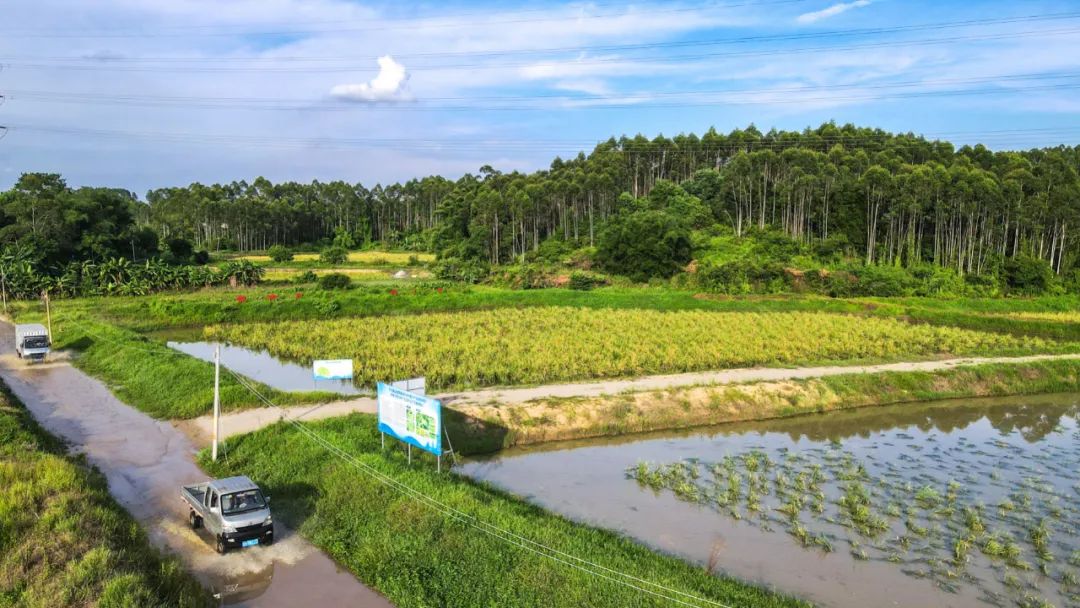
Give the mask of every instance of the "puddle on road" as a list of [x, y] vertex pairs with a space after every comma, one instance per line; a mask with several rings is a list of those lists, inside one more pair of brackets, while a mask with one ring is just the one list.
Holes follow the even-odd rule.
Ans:
[[491, 458], [464, 463], [457, 471], [491, 483], [572, 518], [624, 533], [665, 552], [829, 606], [846, 607], [877, 605], [965, 607], [986, 606], [1080, 606], [1080, 508], [1080, 394], [900, 405], [757, 423], [727, 425], [703, 431], [564, 443], [511, 450]]
[[278, 390], [290, 392], [311, 391], [321, 391], [347, 395], [365, 395], [371, 393], [353, 385], [352, 381], [342, 380], [314, 380], [311, 366], [282, 360], [275, 357], [267, 351], [257, 351], [224, 343], [201, 341], [170, 341], [165, 342], [169, 347], [207, 362], [213, 362], [215, 346], [221, 345], [221, 359], [222, 365], [240, 374]]

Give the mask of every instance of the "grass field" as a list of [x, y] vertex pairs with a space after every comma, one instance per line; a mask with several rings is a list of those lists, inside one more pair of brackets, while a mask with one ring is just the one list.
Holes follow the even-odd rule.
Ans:
[[164, 559], [150, 544], [143, 530], [109, 495], [106, 480], [81, 460], [65, 455], [61, 443], [41, 429], [4, 385], [0, 384], [0, 565], [0, 607], [188, 607], [211, 606], [211, 599], [175, 559]]
[[1044, 340], [926, 325], [914, 325], [891, 319], [819, 313], [722, 313], [697, 311], [597, 310], [563, 307], [546, 307], [340, 320], [207, 326], [205, 337], [260, 349], [294, 360], [353, 357], [355, 374], [361, 383], [425, 375], [430, 387], [449, 388], [525, 384], [670, 373], [762, 365], [797, 365], [828, 362], [902, 360], [948, 355], [1020, 354], [1050, 350], [1053, 346]]
[[[408, 466], [401, 449], [389, 449], [381, 456], [374, 416], [354, 415], [309, 425], [321, 437], [352, 455], [365, 467], [392, 478], [480, 523], [511, 531], [526, 540], [502, 541], [456, 518], [447, 516], [378, 482], [283, 423], [229, 441], [230, 460], [211, 464], [203, 453], [202, 463], [213, 475], [248, 474], [274, 497], [275, 515], [304, 534], [365, 583], [379, 590], [399, 608], [442, 606], [506, 606], [542, 608], [656, 606], [678, 605], [589, 574], [526, 549], [539, 543], [617, 571], [731, 606], [763, 608], [807, 605], [757, 587], [709, 574], [705, 569], [653, 551], [615, 534], [573, 523], [513, 497], [449, 473], [437, 474], [430, 459]], [[710, 604], [697, 602], [688, 605], [704, 608]]]

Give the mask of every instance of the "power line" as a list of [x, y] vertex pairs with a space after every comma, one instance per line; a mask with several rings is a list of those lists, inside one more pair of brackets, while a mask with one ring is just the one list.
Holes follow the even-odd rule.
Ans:
[[[624, 9], [628, 6], [626, 2], [571, 2], [561, 5], [500, 11], [500, 15], [530, 14], [548, 12], [559, 9], [598, 9], [615, 7]], [[411, 18], [379, 19], [381, 29], [390, 29], [393, 23], [398, 23], [409, 28], [417, 19], [446, 20], [491, 15], [491, 10], [481, 10]], [[757, 7], [806, 3], [811, 0], [750, 0], [739, 2], [710, 2], [697, 7], [697, 10], [703, 10]], [[225, 27], [236, 27], [236, 34], [246, 34], [251, 31], [245, 26], [234, 24], [183, 24], [158, 26], [156, 30], [166, 30], [219, 29]], [[370, 23], [372, 19], [357, 20], [295, 21], [281, 24], [273, 27], [290, 27], [320, 25], [335, 25], [340, 26], [346, 23]], [[76, 33], [82, 28], [76, 28], [36, 30], [32, 28], [28, 30], [0, 30], [0, 33], [14, 32], [35, 33]], [[111, 33], [119, 29], [106, 27], [101, 32]], [[562, 19], [578, 19], [582, 15], [571, 15]], [[611, 15], [596, 15], [595, 18], [609, 17]], [[224, 36], [228, 32], [219, 32]]]
[[[482, 520], [476, 516], [462, 511], [420, 491], [388, 474], [382, 472], [326, 439], [289, 414], [287, 409], [278, 405], [261, 393], [244, 378], [229, 368], [225, 368], [235, 381], [254, 395], [258, 400], [280, 412], [282, 419], [293, 425], [299, 432], [379, 483], [423, 505], [433, 509], [440, 514], [509, 544], [519, 547], [539, 556], [558, 562], [585, 573], [676, 604], [696, 608], [705, 605], [721, 608], [733, 608], [726, 604], [670, 587], [615, 569], [549, 546]], [[182, 353], [146, 349], [101, 337], [82, 327], [83, 332], [100, 341], [111, 343], [117, 346], [157, 355], [166, 354], [184, 357], [189, 356]]]
[[701, 13], [713, 10], [752, 6], [761, 6], [802, 3], [808, 0], [761, 0], [763, 1], [662, 9], [651, 9], [646, 12], [625, 11], [602, 14], [585, 14], [536, 18], [495, 19], [466, 22], [446, 21], [459, 18], [455, 16], [432, 16], [429, 22], [418, 22], [414, 19], [386, 20], [370, 20], [378, 24], [364, 27], [341, 27], [325, 29], [289, 29], [265, 31], [245, 29], [221, 32], [193, 32], [189, 31], [174, 33], [158, 31], [123, 32], [109, 31], [87, 32], [23, 32], [8, 30], [4, 32], [6, 36], [22, 38], [130, 38], [193, 37], [268, 36], [293, 36], [374, 32], [470, 28], [480, 26], [514, 24], [547, 23], [618, 18], [626, 16], [674, 14], [683, 13]]
[[[1080, 18], [1080, 12], [1009, 18], [998, 18], [851, 30], [834, 30], [809, 33], [765, 35], [621, 45], [595, 45], [530, 49], [511, 49], [469, 52], [440, 52], [394, 55], [398, 60], [463, 57], [488, 57], [497, 58], [510, 56], [561, 53], [618, 52], [769, 42], [873, 35], [1050, 20], [1071, 20]], [[83, 65], [87, 68], [104, 69], [138, 68], [140, 63], [210, 63], [216, 65], [224, 63], [274, 63], [372, 60], [370, 56], [312, 56], [205, 57], [118, 57], [112, 58], [45, 56], [2, 56], [13, 65], [42, 67], [75, 68]], [[761, 51], [720, 53], [658, 57], [653, 60], [665, 60], [701, 57], [742, 56], [824, 50], [839, 50], [982, 40], [994, 40], [1039, 35], [1055, 35], [1075, 33], [1075, 28], [1052, 30], [1033, 30], [906, 41], [875, 42], [857, 45], [813, 47], [798, 49], [776, 49]], [[473, 63], [466, 63], [410, 66], [410, 70], [484, 66], [513, 67], [538, 64]], [[353, 71], [370, 69], [365, 66], [343, 66], [329, 69]], [[592, 62], [627, 60], [630, 58], [592, 58]], [[72, 64], [48, 62], [77, 62]]]
[[[336, 150], [345, 151], [406, 149], [420, 151], [488, 152], [493, 151], [524, 152], [566, 152], [592, 150], [609, 140], [458, 140], [382, 138], [291, 138], [276, 136], [221, 135], [143, 131], [117, 131], [68, 127], [8, 125], [10, 130], [119, 140], [132, 139], [148, 139], [158, 142], [185, 144], [207, 144], [264, 150]], [[883, 133], [879, 136], [845, 135], [826, 136], [797, 133], [798, 141], [769, 140], [748, 140], [746, 134], [739, 140], [722, 143], [708, 143], [699, 137], [689, 143], [691, 150], [702, 152], [729, 152], [741, 149], [757, 150], [797, 148], [812, 149], [816, 146], [884, 144], [897, 137], [914, 137], [914, 143], [938, 144], [950, 142], [926, 139], [927, 135], [960, 137], [969, 136], [978, 137], [985, 143], [1001, 146], [1020, 145], [1044, 138], [1048, 134], [1079, 134], [1080, 127], [1053, 127], [1055, 128], [965, 132], [959, 131], [920, 135]], [[675, 148], [680, 145], [670, 138], [661, 146], [647, 138], [641, 143], [635, 137], [616, 140], [616, 152], [629, 153]]]
[[[283, 419], [330, 452], [381, 483], [451, 518], [505, 542], [524, 548], [542, 557], [554, 560], [584, 572], [684, 606], [696, 606], [702, 603], [720, 608], [732, 608], [725, 604], [668, 587], [618, 570], [612, 569], [583, 558], [561, 551], [481, 520], [421, 492], [364, 462], [320, 436], [301, 422], [288, 416], [288, 411], [265, 397], [245, 382], [243, 378], [231, 370], [227, 370], [241, 384], [267, 405], [281, 411]], [[670, 595], [638, 586], [636, 582], [667, 592]], [[681, 596], [695, 603], [692, 603], [674, 596]]]
[[[660, 91], [656, 92], [592, 95], [570, 95], [563, 93], [539, 93], [531, 95], [491, 96], [442, 96], [426, 97], [415, 103], [434, 110], [440, 107], [425, 105], [434, 101], [494, 101], [531, 101], [537, 99], [548, 99], [567, 102], [602, 101], [626, 102], [739, 93], [772, 94], [839, 90], [881, 90], [951, 84], [977, 84], [1035, 80], [1059, 80], [1080, 78], [1080, 73], [1049, 74], [1045, 73], [1025, 73], [963, 78], [934, 79], [872, 84], [854, 83], [793, 87], [708, 89], [671, 92]], [[187, 108], [200, 107], [204, 108], [241, 107], [247, 109], [269, 109], [354, 110], [365, 106], [361, 104], [344, 102], [337, 105], [327, 105], [325, 99], [282, 98], [278, 97], [172, 96], [152, 96], [136, 94], [111, 93], [107, 94], [53, 91], [8, 89], [9, 97], [14, 100], [25, 99], [50, 102], [149, 105], [177, 105]], [[290, 106], [281, 104], [323, 104], [309, 106]]]
[[[666, 102], [655, 102], [625, 98], [603, 99], [576, 98], [564, 99], [559, 104], [506, 104], [485, 106], [472, 104], [458, 105], [427, 105], [421, 102], [412, 103], [408, 102], [324, 106], [325, 109], [371, 112], [464, 111], [545, 111], [634, 110], [668, 108], [681, 109], [765, 104], [776, 105], [802, 104], [817, 102], [832, 103], [905, 99], [931, 97], [997, 96], [1039, 91], [1059, 91], [1080, 89], [1080, 83], [1058, 83], [1020, 86], [949, 89], [858, 94], [805, 96], [800, 93], [815, 93], [820, 90], [810, 88], [789, 90], [779, 89], [732, 90], [736, 95], [717, 94], [719, 98]], [[313, 111], [321, 108], [317, 106], [252, 106], [248, 108], [240, 106], [235, 109], [265, 109], [287, 111]], [[151, 102], [117, 99], [98, 101], [113, 105], [155, 105]], [[197, 107], [197, 103], [191, 102], [180, 107]], [[872, 90], [880, 87], [867, 85], [861, 88]], [[216, 108], [228, 108], [217, 103]], [[84, 104], [88, 100], [74, 100]]]

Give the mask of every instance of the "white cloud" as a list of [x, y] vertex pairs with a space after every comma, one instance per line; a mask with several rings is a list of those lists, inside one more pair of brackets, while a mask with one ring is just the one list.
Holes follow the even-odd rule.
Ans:
[[379, 72], [377, 76], [368, 82], [356, 84], [340, 84], [333, 87], [330, 92], [331, 96], [342, 100], [362, 102], [390, 102], [409, 101], [413, 98], [406, 88], [408, 77], [405, 67], [387, 54], [378, 58]]
[[821, 10], [802, 14], [797, 17], [796, 21], [801, 24], [809, 24], [844, 13], [852, 9], [861, 8], [870, 5], [873, 0], [854, 0], [850, 2], [840, 2]]

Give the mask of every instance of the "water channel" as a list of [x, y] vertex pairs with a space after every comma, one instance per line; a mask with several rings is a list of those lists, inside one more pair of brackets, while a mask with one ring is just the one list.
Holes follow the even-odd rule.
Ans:
[[173, 340], [167, 338], [166, 344], [171, 348], [207, 362], [213, 362], [215, 346], [221, 346], [221, 364], [225, 367], [268, 386], [285, 392], [314, 391], [322, 391], [346, 395], [366, 395], [372, 392], [356, 387], [350, 380], [315, 380], [310, 363], [304, 364], [279, 359], [267, 351], [258, 351], [225, 343], [202, 341]]
[[562, 443], [505, 451], [493, 457], [465, 462], [459, 472], [484, 480], [570, 518], [627, 534], [653, 547], [710, 568], [829, 606], [1080, 606], [1080, 508], [1080, 394], [909, 404], [664, 434]]

